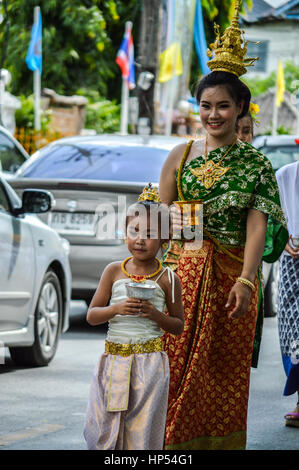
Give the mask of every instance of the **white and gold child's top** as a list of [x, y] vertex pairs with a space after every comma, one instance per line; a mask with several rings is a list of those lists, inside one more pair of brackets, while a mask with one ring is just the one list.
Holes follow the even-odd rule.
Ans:
[[[114, 343], [129, 344], [144, 343], [146, 342], [162, 336], [164, 332], [158, 327], [157, 323], [147, 318], [140, 317], [139, 315], [121, 315], [117, 314], [109, 322], [109, 326], [106, 340]], [[111, 305], [121, 302], [127, 299], [128, 297], [125, 284], [132, 281], [128, 278], [118, 280], [113, 283], [110, 304]], [[150, 300], [158, 310], [164, 313], [166, 308], [165, 295], [164, 291], [157, 282], [159, 278], [155, 279], [157, 281], [147, 280], [147, 283], [155, 285], [156, 289], [153, 296]], [[169, 280], [172, 284], [173, 291], [174, 293], [174, 279], [170, 279], [170, 276], [173, 275], [172, 271], [167, 268], [165, 268], [159, 277], [168, 269]]]
[[[165, 359], [166, 353], [164, 353], [162, 341], [160, 338], [164, 332], [153, 320], [136, 315], [115, 315], [109, 322], [109, 326], [107, 336], [105, 343], [105, 351], [107, 360], [112, 362], [109, 366], [109, 379], [107, 411], [123, 411], [128, 409], [131, 376], [134, 372], [133, 361], [138, 370], [137, 364], [144, 364], [142, 357], [145, 353], [155, 353], [160, 352], [160, 354], [148, 354], [146, 360], [147, 368], [153, 367], [150, 365]], [[110, 305], [123, 301], [128, 298], [125, 284], [132, 281], [128, 278], [118, 280], [113, 283], [111, 296]], [[166, 304], [164, 291], [157, 282], [159, 278], [156, 281], [148, 280], [146, 281], [156, 286], [156, 289], [151, 301], [159, 311], [164, 313]], [[169, 268], [165, 268], [162, 272], [159, 277], [167, 270], [169, 282], [172, 284], [172, 302], [174, 302], [174, 278], [173, 273]]]

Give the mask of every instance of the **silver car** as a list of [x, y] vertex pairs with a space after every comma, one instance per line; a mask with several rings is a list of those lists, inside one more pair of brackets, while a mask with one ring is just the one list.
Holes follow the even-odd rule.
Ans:
[[55, 141], [34, 154], [17, 172], [17, 178], [12, 181], [13, 186], [20, 195], [24, 188], [35, 187], [51, 191], [55, 198], [56, 205], [52, 212], [46, 215], [41, 215], [42, 219], [69, 241], [71, 246], [70, 259], [72, 274], [72, 299], [84, 299], [88, 304], [97, 286], [102, 271], [109, 262], [125, 258], [129, 255], [119, 223], [112, 231], [107, 228], [106, 236], [101, 237], [99, 233], [101, 228], [105, 231], [104, 221], [109, 211], [114, 213], [110, 217], [119, 217], [120, 213], [119, 209], [131, 205], [149, 182], [158, 183], [161, 168], [170, 150], [179, 143], [185, 142], [186, 139], [177, 137], [149, 136], [145, 139], [138, 135], [121, 136], [112, 134], [95, 136], [66, 138]]
[[8, 347], [12, 358], [18, 365], [42, 366], [47, 365], [54, 357], [60, 335], [67, 330], [69, 323], [69, 312], [71, 285], [71, 272], [68, 258], [69, 250], [69, 243], [61, 238], [55, 231], [41, 221], [35, 214], [45, 213], [50, 210], [53, 203], [53, 197], [49, 192], [28, 189], [23, 192], [22, 201], [4, 178], [0, 176], [0, 353], [3, 360], [5, 347]]

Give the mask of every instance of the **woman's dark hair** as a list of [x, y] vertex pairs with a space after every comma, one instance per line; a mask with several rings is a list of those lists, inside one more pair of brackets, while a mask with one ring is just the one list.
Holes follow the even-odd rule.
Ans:
[[201, 96], [205, 89], [221, 85], [225, 87], [233, 100], [238, 105], [240, 105], [242, 101], [244, 102], [243, 109], [238, 118], [244, 117], [248, 113], [251, 97], [251, 93], [249, 89], [238, 77], [231, 73], [219, 71], [215, 71], [203, 77], [198, 84], [195, 96], [198, 103], [200, 102]]

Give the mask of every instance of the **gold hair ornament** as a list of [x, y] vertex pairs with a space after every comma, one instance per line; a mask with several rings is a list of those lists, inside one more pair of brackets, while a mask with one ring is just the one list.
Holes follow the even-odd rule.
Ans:
[[144, 187], [143, 191], [140, 195], [138, 199], [138, 201], [146, 201], [161, 202], [161, 200], [158, 193], [158, 189], [157, 188], [152, 186], [152, 183], [150, 183], [145, 187]]
[[231, 24], [224, 32], [223, 36], [221, 36], [219, 26], [214, 22], [214, 28], [216, 36], [216, 41], [210, 45], [207, 51], [207, 56], [212, 59], [206, 63], [211, 71], [222, 71], [231, 73], [239, 77], [247, 72], [247, 66], [253, 66], [258, 57], [254, 58], [245, 57], [247, 52], [247, 45], [249, 41], [244, 41], [244, 30], [239, 29], [239, 13], [241, 2], [241, 0], [236, 0], [233, 18]]

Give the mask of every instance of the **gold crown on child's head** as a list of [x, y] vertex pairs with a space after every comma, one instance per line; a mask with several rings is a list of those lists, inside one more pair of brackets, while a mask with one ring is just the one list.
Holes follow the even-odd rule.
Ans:
[[[247, 72], [247, 66], [253, 66], [255, 61], [259, 58], [249, 58], [245, 57], [247, 50], [248, 41], [245, 41], [243, 37], [244, 31], [239, 28], [239, 13], [241, 2], [241, 0], [236, 0], [234, 14], [231, 24], [221, 37], [219, 25], [214, 22], [214, 28], [216, 36], [216, 41], [210, 45], [207, 51], [207, 56], [213, 58], [207, 62], [207, 64], [211, 71], [223, 71], [231, 73], [239, 77]], [[212, 52], [214, 50], [214, 58]]]
[[138, 199], [138, 201], [148, 201], [161, 202], [158, 192], [158, 190], [157, 188], [152, 186], [152, 183], [150, 183], [145, 187], [144, 187], [143, 191], [140, 195]]

